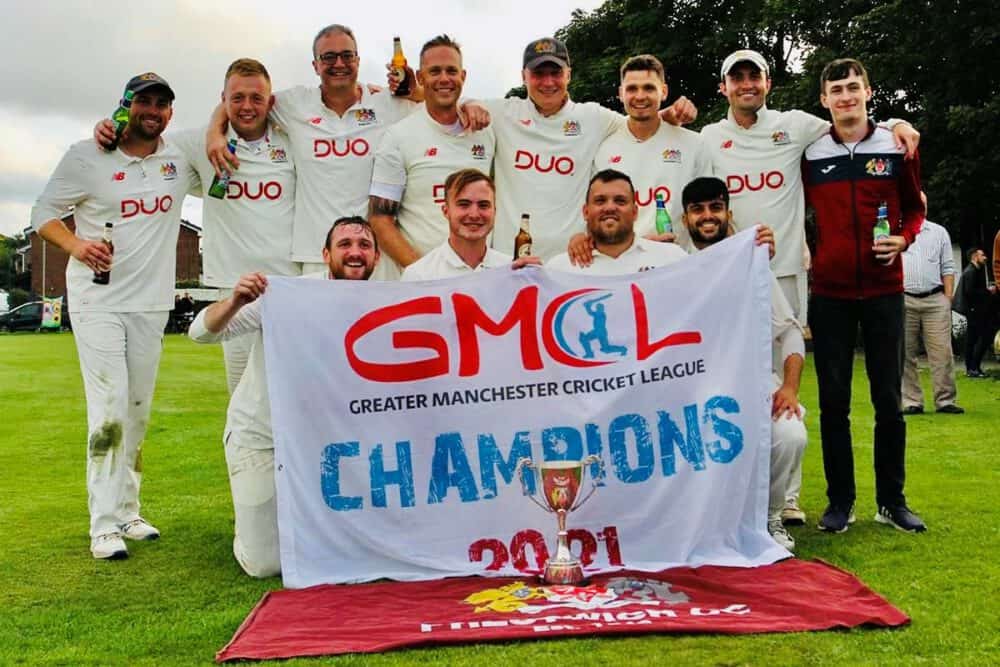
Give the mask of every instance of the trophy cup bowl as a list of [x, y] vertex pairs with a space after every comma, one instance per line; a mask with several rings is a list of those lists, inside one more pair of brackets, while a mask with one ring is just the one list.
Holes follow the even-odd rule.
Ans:
[[[518, 461], [516, 471], [520, 477], [524, 494], [529, 496], [531, 500], [548, 512], [556, 514], [558, 525], [557, 546], [555, 556], [548, 559], [544, 568], [543, 579], [546, 584], [578, 585], [584, 580], [582, 565], [572, 554], [569, 548], [566, 518], [569, 513], [579, 508], [593, 493], [597, 486], [596, 480], [592, 480], [592, 487], [586, 495], [578, 500], [580, 489], [583, 484], [585, 467], [598, 462], [603, 474], [603, 462], [599, 456], [591, 455], [579, 461], [550, 461], [536, 464], [526, 457]], [[536, 490], [540, 487], [544, 501], [540, 501], [530, 490], [526, 475], [532, 473], [537, 483]]]

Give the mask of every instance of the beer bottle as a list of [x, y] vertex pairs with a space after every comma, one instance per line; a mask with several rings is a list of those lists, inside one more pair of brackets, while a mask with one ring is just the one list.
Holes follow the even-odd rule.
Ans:
[[125, 91], [123, 98], [121, 99], [119, 107], [113, 112], [111, 119], [114, 126], [114, 138], [107, 148], [109, 152], [113, 151], [117, 148], [123, 133], [129, 122], [131, 105], [134, 94], [132, 91]]
[[400, 96], [404, 97], [409, 95], [411, 91], [410, 78], [407, 73], [407, 61], [402, 50], [400, 37], [396, 36], [394, 39], [394, 53], [391, 62], [391, 77], [400, 83], [393, 94], [396, 96]]
[[873, 240], [877, 242], [878, 240], [889, 237], [891, 233], [888, 217], [887, 203], [883, 200], [878, 207], [876, 221], [873, 230]]
[[672, 233], [672, 220], [667, 210], [663, 193], [657, 193], [655, 197], [656, 199], [656, 206], [655, 227], [658, 234], [668, 233]]
[[[105, 223], [102, 241], [108, 248], [113, 255], [114, 247], [111, 236], [113, 225], [110, 221]], [[105, 271], [95, 271], [93, 277], [93, 284], [106, 285], [110, 283], [110, 267]]]
[[[231, 173], [224, 170], [221, 176], [217, 175], [214, 177], [208, 192], [209, 196], [219, 199], [225, 199], [228, 189], [229, 182], [231, 177]], [[231, 154], [235, 154], [236, 150], [237, 142], [236, 138], [230, 138], [227, 144], [227, 149]]]
[[520, 220], [519, 231], [515, 238], [515, 248], [514, 257], [515, 259], [532, 255], [532, 238], [529, 229], [529, 214], [523, 213]]

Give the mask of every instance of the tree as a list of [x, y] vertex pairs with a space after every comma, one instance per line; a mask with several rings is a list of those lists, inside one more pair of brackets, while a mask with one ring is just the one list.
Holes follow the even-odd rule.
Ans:
[[617, 98], [618, 68], [627, 57], [641, 53], [655, 54], [666, 66], [671, 101], [683, 93], [700, 107], [695, 129], [724, 116], [728, 105], [717, 91], [721, 60], [738, 47], [759, 50], [770, 62], [773, 85], [768, 104], [775, 109], [799, 108], [825, 118], [829, 115], [819, 104], [818, 75], [826, 63], [837, 57], [855, 57], [863, 62], [871, 75], [874, 94], [870, 109], [874, 118], [900, 117], [909, 120], [922, 132], [921, 157], [923, 181], [930, 201], [931, 217], [949, 227], [965, 248], [974, 244], [988, 247], [1000, 223], [994, 202], [1000, 198], [1000, 151], [993, 150], [993, 132], [1000, 117], [1000, 70], [992, 63], [1000, 49], [1000, 4], [981, 0], [746, 0], [663, 0], [657, 1], [609, 0], [592, 12], [575, 11], [569, 24], [556, 33], [569, 46], [573, 67], [570, 91], [576, 101], [595, 101], [620, 110]]

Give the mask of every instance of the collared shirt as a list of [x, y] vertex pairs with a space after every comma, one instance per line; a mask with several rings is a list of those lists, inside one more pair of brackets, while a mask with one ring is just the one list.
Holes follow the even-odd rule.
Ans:
[[130, 156], [120, 150], [105, 152], [91, 138], [72, 145], [56, 168], [31, 212], [31, 224], [35, 231], [72, 209], [78, 238], [93, 241], [101, 240], [106, 222], [114, 224], [111, 239], [114, 247], [110, 284], [94, 285], [92, 269], [70, 256], [66, 269], [67, 296], [70, 312], [142, 312], [165, 311], [173, 309], [177, 243], [183, 199], [188, 192], [198, 190], [197, 174], [182, 152], [167, 138], [162, 138], [155, 152], [143, 158]]
[[951, 239], [946, 229], [940, 225], [925, 219], [914, 241], [902, 254], [904, 285], [904, 291], [913, 294], [924, 294], [942, 286], [942, 276], [957, 274], [952, 252]]
[[687, 257], [687, 253], [674, 243], [666, 243], [653, 241], [636, 236], [631, 246], [617, 257], [612, 257], [593, 249], [593, 262], [588, 266], [572, 265], [567, 253], [562, 253], [545, 262], [545, 267], [548, 269], [572, 273], [607, 276], [639, 272], [668, 265]]
[[321, 251], [326, 234], [333, 221], [344, 216], [366, 216], [375, 150], [388, 126], [407, 115], [415, 107], [414, 103], [391, 95], [388, 91], [372, 94], [362, 85], [360, 99], [340, 116], [324, 105], [319, 87], [298, 86], [276, 93], [272, 116], [287, 134], [291, 143], [297, 175], [297, 181], [292, 251], [292, 259], [305, 262], [322, 262]]
[[196, 129], [179, 132], [169, 136], [199, 172], [203, 196], [203, 240], [204, 284], [213, 287], [232, 288], [243, 274], [250, 272], [287, 276], [300, 274], [298, 264], [291, 259], [291, 251], [295, 204], [296, 175], [288, 137], [269, 124], [266, 135], [258, 142], [246, 142], [230, 128], [228, 139], [237, 139], [236, 155], [240, 160], [240, 168], [231, 177], [226, 197], [222, 199], [206, 196], [216, 174], [205, 153], [205, 129]]
[[[421, 255], [447, 241], [449, 230], [441, 208], [445, 201], [444, 182], [451, 173], [468, 168], [475, 168], [487, 174], [491, 173], [496, 141], [491, 127], [475, 132], [452, 133], [428, 114], [422, 105], [418, 110], [388, 129], [376, 151], [370, 194], [400, 202], [397, 220], [401, 233]], [[380, 279], [399, 279], [399, 268], [387, 254], [383, 254], [375, 275]]]
[[483, 260], [475, 268], [471, 267], [460, 257], [447, 241], [433, 249], [404, 270], [400, 280], [407, 282], [456, 277], [470, 274], [477, 271], [503, 267], [511, 265], [512, 257], [487, 247]]
[[689, 237], [681, 219], [683, 211], [681, 194], [685, 185], [695, 178], [711, 174], [711, 160], [700, 135], [690, 130], [661, 122], [656, 134], [644, 140], [637, 139], [626, 125], [602, 142], [592, 165], [593, 173], [605, 169], [614, 169], [630, 175], [635, 187], [635, 197], [639, 212], [634, 228], [636, 234], [644, 237], [655, 233], [656, 195], [662, 194], [672, 222], [672, 230], [679, 245]]
[[[226, 437], [236, 436], [240, 446], [253, 449], [273, 449], [273, 437], [270, 404], [268, 396], [262, 328], [261, 300], [257, 299], [240, 309], [230, 320], [222, 331], [215, 333], [208, 331], [205, 325], [206, 309], [201, 310], [189, 327], [188, 334], [191, 339], [200, 343], [215, 343], [243, 336], [252, 336], [253, 340], [246, 368], [232, 396], [227, 410]], [[303, 279], [330, 279], [329, 271], [306, 274]]]
[[801, 169], [801, 159], [805, 148], [828, 132], [831, 124], [827, 121], [799, 110], [775, 111], [763, 106], [758, 110], [756, 123], [745, 129], [737, 123], [731, 109], [726, 118], [703, 128], [701, 134], [711, 159], [714, 175], [726, 181], [731, 197], [730, 207], [736, 220], [748, 225], [760, 223], [768, 225], [774, 232], [777, 253], [770, 264], [777, 277], [804, 273], [803, 250], [805, 246], [804, 197]]
[[595, 103], [578, 103], [568, 100], [560, 110], [551, 116], [542, 116], [529, 99], [510, 98], [484, 101], [490, 112], [497, 143], [494, 163], [497, 197], [497, 213], [492, 246], [502, 252], [512, 255], [521, 216], [524, 212], [530, 214], [533, 253], [545, 260], [563, 252], [572, 236], [586, 230], [580, 211], [585, 198], [592, 164], [600, 144], [625, 123], [625, 117]]

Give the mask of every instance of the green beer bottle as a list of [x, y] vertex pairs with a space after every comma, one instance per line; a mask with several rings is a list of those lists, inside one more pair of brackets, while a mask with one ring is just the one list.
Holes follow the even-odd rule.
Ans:
[[658, 234], [668, 233], [672, 233], [672, 220], [666, 208], [664, 197], [662, 193], [655, 194], [656, 206], [655, 227]]
[[134, 93], [126, 90], [119, 106], [112, 114], [111, 119], [114, 126], [114, 138], [111, 143], [107, 148], [108, 152], [116, 150], [125, 129], [129, 122], [131, 105]]
[[[223, 171], [222, 176], [216, 175], [213, 180], [208, 192], [209, 196], [219, 199], [225, 199], [228, 189], [229, 183], [231, 176], [231, 172], [227, 171]], [[235, 154], [236, 150], [237, 142], [236, 138], [230, 138], [227, 144], [227, 149], [231, 154]]]
[[873, 240], [877, 242], [880, 239], [889, 237], [891, 233], [888, 217], [887, 206], [886, 202], [882, 200], [878, 208], [876, 221], [873, 230]]

